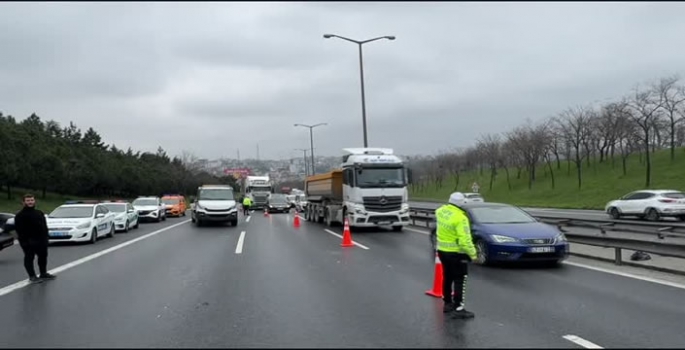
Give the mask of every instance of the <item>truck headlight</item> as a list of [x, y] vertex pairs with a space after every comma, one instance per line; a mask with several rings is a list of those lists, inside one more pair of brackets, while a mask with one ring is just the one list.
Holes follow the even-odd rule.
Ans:
[[366, 214], [365, 209], [363, 204], [355, 204], [354, 203], [353, 208], [355, 212], [355, 213], [362, 214]]
[[401, 214], [403, 214], [409, 211], [410, 208], [408, 203], [403, 203], [401, 207]]

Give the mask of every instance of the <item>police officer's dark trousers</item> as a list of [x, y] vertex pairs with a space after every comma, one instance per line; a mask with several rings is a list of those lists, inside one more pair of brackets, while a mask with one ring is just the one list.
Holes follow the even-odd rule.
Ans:
[[249, 215], [250, 205], [243, 205], [244, 216], [245, 215]]
[[39, 272], [43, 276], [47, 274], [48, 240], [43, 241], [30, 241], [20, 242], [20, 245], [24, 253], [24, 266], [29, 277], [34, 277], [36, 276], [34, 264], [35, 257], [38, 257]]
[[[466, 280], [468, 273], [468, 265], [469, 257], [465, 254], [449, 252], [437, 251], [443, 268], [443, 299], [446, 304], [453, 304], [457, 307], [463, 304], [466, 287]], [[454, 300], [452, 296], [453, 286], [454, 284]]]

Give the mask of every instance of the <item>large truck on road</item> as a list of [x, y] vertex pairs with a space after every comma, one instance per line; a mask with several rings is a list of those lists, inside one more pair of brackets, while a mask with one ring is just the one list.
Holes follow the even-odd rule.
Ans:
[[258, 209], [266, 207], [268, 199], [273, 190], [271, 181], [269, 176], [246, 176], [243, 180], [242, 187], [242, 194], [250, 198], [252, 202], [251, 208]]
[[341, 168], [327, 173], [307, 177], [305, 181], [305, 189], [307, 204], [303, 211], [305, 219], [313, 222], [326, 223], [329, 227], [336, 223], [343, 223], [346, 217], [350, 227], [368, 227], [391, 226], [396, 231], [400, 231], [410, 223], [407, 186], [411, 181], [411, 170], [406, 168], [402, 160], [393, 154], [393, 150], [385, 148], [345, 148]]

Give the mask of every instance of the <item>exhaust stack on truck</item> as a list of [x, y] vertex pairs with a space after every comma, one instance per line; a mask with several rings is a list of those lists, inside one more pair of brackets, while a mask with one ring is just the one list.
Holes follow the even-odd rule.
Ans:
[[392, 149], [380, 148], [345, 148], [341, 168], [327, 173], [310, 176], [305, 179], [305, 190], [308, 202], [303, 214], [306, 220], [324, 223], [331, 226], [335, 223], [343, 223], [344, 217], [348, 219], [350, 227], [367, 227], [392, 226], [395, 231], [399, 231], [410, 222], [407, 185], [411, 182], [411, 171], [407, 169], [400, 158], [394, 155]]

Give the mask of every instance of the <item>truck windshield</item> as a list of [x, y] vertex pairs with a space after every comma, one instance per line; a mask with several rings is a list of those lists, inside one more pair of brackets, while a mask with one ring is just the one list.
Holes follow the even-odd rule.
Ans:
[[204, 189], [200, 190], [197, 199], [200, 200], [234, 200], [234, 195], [232, 189], [226, 189], [218, 188], [216, 189]]
[[251, 191], [254, 192], [271, 192], [271, 187], [267, 186], [261, 187], [263, 186], [253, 186], [252, 188], [251, 186]]
[[356, 171], [356, 185], [361, 188], [380, 187], [405, 187], [404, 168], [366, 168], [360, 173]]

